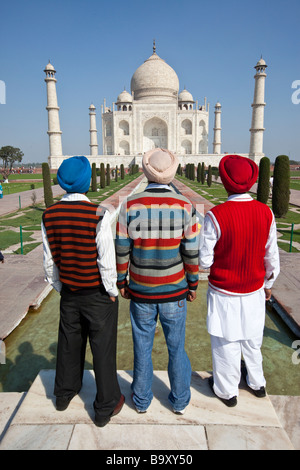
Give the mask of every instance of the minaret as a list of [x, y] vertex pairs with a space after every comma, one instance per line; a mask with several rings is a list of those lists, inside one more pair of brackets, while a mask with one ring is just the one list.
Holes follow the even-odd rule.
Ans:
[[49, 62], [44, 71], [46, 75], [45, 81], [47, 85], [47, 106], [46, 108], [48, 112], [48, 128], [49, 142], [50, 156], [62, 156], [62, 149], [61, 134], [59, 116], [59, 109], [57, 101], [56, 85], [55, 70], [51, 63]]
[[252, 120], [250, 132], [251, 131], [249, 156], [263, 156], [263, 142], [264, 122], [264, 110], [265, 104], [264, 100], [265, 90], [265, 83], [266, 75], [265, 70], [267, 66], [265, 61], [261, 58], [257, 63], [255, 67], [256, 73], [254, 77], [255, 81], [254, 98], [252, 106]]
[[90, 155], [93, 156], [99, 155], [98, 154], [97, 131], [96, 124], [96, 109], [95, 107], [92, 103], [89, 108], [90, 112], [89, 114], [90, 118]]
[[215, 107], [215, 113], [214, 111], [215, 116], [214, 131], [213, 152], [215, 154], [220, 154], [221, 152], [221, 105], [218, 101]]

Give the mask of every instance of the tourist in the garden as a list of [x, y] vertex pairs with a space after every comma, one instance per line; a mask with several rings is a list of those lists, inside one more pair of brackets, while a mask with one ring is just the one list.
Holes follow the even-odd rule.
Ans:
[[241, 373], [241, 356], [246, 366], [242, 368], [242, 373], [249, 387], [257, 397], [264, 397], [266, 393], [266, 382], [263, 371], [261, 349], [265, 317], [265, 301], [271, 299], [271, 288], [279, 273], [279, 257], [274, 216], [270, 208], [266, 205], [254, 199], [247, 193], [256, 181], [258, 176], [258, 167], [254, 161], [238, 155], [227, 155], [221, 159], [219, 166], [220, 177], [228, 194], [228, 200], [207, 212], [200, 234], [200, 265], [205, 268], [210, 268], [207, 302], [207, 325], [211, 340], [213, 367], [213, 375], [210, 379], [210, 384], [215, 394], [228, 406], [236, 406]]
[[91, 169], [88, 159], [82, 155], [63, 160], [57, 174], [58, 183], [67, 193], [60, 201], [47, 208], [43, 215], [42, 228], [44, 247], [44, 266], [47, 280], [61, 294], [60, 317], [55, 384], [56, 406], [57, 410], [65, 410], [74, 396], [79, 393], [82, 384], [87, 336], [91, 346], [97, 391], [94, 403], [96, 425], [102, 427], [108, 423], [111, 417], [120, 411], [124, 402], [124, 397], [120, 391], [116, 370], [116, 346], [118, 307], [118, 293], [116, 285], [117, 276], [114, 243], [111, 229], [109, 212], [90, 202], [86, 195], [90, 187]]
[[0, 262], [3, 263], [4, 263], [4, 256], [0, 250]]
[[[123, 297], [131, 300], [130, 309], [134, 347], [134, 365], [132, 389], [132, 399], [138, 412], [146, 412], [154, 396], [151, 389], [153, 372], [153, 368], [151, 356], [157, 320], [159, 315], [167, 344], [169, 356], [168, 372], [171, 388], [169, 399], [174, 412], [183, 414], [190, 400], [191, 365], [185, 350], [185, 327], [187, 311], [187, 300], [192, 301], [196, 298], [196, 290], [198, 283], [198, 227], [195, 210], [189, 200], [173, 191], [169, 185], [174, 178], [178, 165], [178, 159], [170, 151], [157, 148], [144, 154], [142, 164], [144, 173], [149, 183], [144, 192], [130, 196], [121, 209], [117, 225], [116, 246], [117, 254], [118, 286]], [[127, 275], [129, 271], [129, 284], [127, 284]]]
[[0, 199], [4, 198], [3, 197], [3, 191], [2, 184], [0, 181]]

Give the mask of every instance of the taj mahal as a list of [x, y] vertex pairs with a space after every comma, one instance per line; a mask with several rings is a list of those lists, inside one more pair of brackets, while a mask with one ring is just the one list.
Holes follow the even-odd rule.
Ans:
[[[177, 155], [181, 166], [190, 163], [217, 166], [224, 154], [221, 149], [221, 103], [216, 103], [214, 108], [213, 153], [208, 154], [209, 116], [209, 104], [205, 98], [203, 103], [194, 100], [193, 95], [185, 88], [180, 92], [178, 74], [156, 52], [156, 45], [153, 41], [153, 54], [139, 66], [131, 77], [131, 92], [123, 90], [111, 106], [107, 106], [105, 98], [101, 107], [102, 127], [102, 142], [103, 154], [99, 156], [95, 105], [91, 104], [89, 108], [90, 136], [89, 141], [90, 155], [86, 155], [91, 164], [96, 162], [96, 167], [100, 167], [100, 163], [109, 163], [111, 167], [118, 166], [123, 163], [125, 167], [135, 164], [141, 165], [142, 155], [147, 151], [156, 147], [166, 148]], [[252, 105], [252, 119], [250, 133], [249, 154], [239, 154], [246, 156], [258, 163], [264, 155], [263, 147], [266, 64], [262, 57], [255, 66], [254, 98]], [[56, 72], [50, 61], [44, 71], [46, 76], [49, 148], [50, 152], [48, 160], [51, 169], [58, 169], [63, 160], [73, 155], [63, 155], [62, 144], [62, 132], [60, 128], [59, 111], [56, 88]]]

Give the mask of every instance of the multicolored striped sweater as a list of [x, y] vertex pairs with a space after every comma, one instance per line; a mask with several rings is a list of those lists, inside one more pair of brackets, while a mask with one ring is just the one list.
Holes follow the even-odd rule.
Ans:
[[97, 255], [96, 234], [97, 226], [104, 215], [105, 209], [91, 202], [90, 201], [60, 201], [47, 208], [43, 215], [43, 223], [45, 227], [50, 248], [54, 261], [59, 270], [60, 277], [60, 281], [72, 290], [99, 287], [102, 283], [97, 262]]
[[198, 283], [198, 247], [200, 227], [196, 219], [196, 212], [190, 201], [185, 197], [168, 189], [155, 188], [147, 189], [143, 192], [133, 195], [122, 205], [117, 223], [116, 236], [116, 247], [118, 280], [117, 284], [119, 288], [127, 286], [127, 275], [129, 271], [129, 280], [128, 289], [132, 300], [145, 303], [168, 302], [175, 301], [186, 298], [188, 290], [196, 290]]

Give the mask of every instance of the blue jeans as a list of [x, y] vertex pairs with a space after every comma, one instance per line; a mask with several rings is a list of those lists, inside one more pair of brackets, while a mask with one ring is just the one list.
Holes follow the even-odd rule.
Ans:
[[191, 367], [189, 359], [185, 351], [185, 327], [187, 311], [187, 304], [185, 299], [180, 301], [165, 303], [138, 303], [131, 301], [130, 308], [134, 349], [134, 367], [133, 382], [131, 387], [133, 392], [133, 400], [136, 406], [139, 410], [144, 411], [148, 408], [153, 398], [153, 394], [151, 389], [153, 373], [152, 354], [153, 343], [158, 315], [163, 329], [168, 349], [169, 358], [168, 367], [168, 374], [171, 387], [171, 391], [168, 398], [174, 410], [179, 411], [186, 407], [190, 400]]

